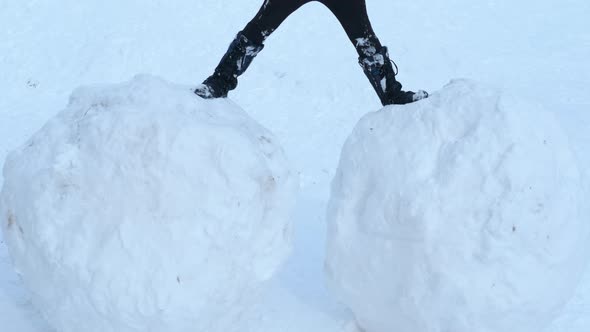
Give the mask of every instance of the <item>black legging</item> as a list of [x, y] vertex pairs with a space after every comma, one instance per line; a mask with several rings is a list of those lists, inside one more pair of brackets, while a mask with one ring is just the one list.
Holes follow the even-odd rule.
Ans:
[[285, 19], [303, 5], [312, 1], [317, 1], [323, 4], [334, 14], [341, 24], [349, 38], [361, 56], [374, 54], [375, 49], [380, 49], [381, 45], [372, 28], [366, 9], [365, 0], [265, 0], [261, 8], [254, 18], [249, 22], [242, 32], [250, 40], [261, 45], [267, 37], [278, 28]]

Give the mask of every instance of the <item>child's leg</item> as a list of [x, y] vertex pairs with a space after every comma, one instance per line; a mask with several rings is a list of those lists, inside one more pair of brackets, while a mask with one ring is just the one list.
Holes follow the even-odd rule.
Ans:
[[348, 37], [355, 47], [360, 56], [371, 56], [375, 54], [377, 50], [381, 49], [381, 44], [374, 31], [369, 20], [366, 7], [365, 0], [317, 0], [324, 4], [336, 17], [339, 21], [344, 29]]
[[263, 42], [288, 16], [304, 4], [312, 0], [265, 0], [258, 13], [236, 37], [230, 45], [227, 51], [220, 61], [213, 74], [204, 81], [201, 85], [196, 88], [195, 93], [204, 98], [213, 98], [226, 97], [229, 91], [235, 89], [238, 83], [238, 77], [246, 71], [254, 58], [264, 47]]
[[359, 56], [359, 63], [363, 69], [365, 74], [373, 87], [383, 105], [410, 103], [428, 97], [427, 93], [423, 91], [419, 91], [415, 93], [411, 91], [403, 91], [402, 86], [396, 79], [396, 73], [390, 60], [387, 48], [381, 45], [372, 28], [366, 9], [365, 0], [318, 0], [328, 7], [340, 22], [349, 38], [355, 47]]
[[256, 15], [246, 26], [242, 32], [248, 39], [257, 44], [262, 44], [266, 38], [280, 26], [284, 20], [304, 4], [312, 0], [266, 0]]

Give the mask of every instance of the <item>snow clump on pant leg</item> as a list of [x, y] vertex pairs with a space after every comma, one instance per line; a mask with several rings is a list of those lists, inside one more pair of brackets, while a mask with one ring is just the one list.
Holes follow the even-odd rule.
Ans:
[[4, 168], [5, 181], [0, 198], [0, 215], [5, 239], [17, 270], [32, 293], [34, 303], [52, 326], [59, 332], [140, 332], [238, 331], [240, 314], [259, 293], [262, 283], [273, 275], [290, 251], [290, 209], [296, 187], [282, 150], [271, 133], [255, 122], [241, 109], [227, 99], [206, 101], [194, 95], [189, 87], [179, 87], [150, 76], [139, 76], [122, 85], [82, 88], [73, 93], [68, 107], [54, 118], [20, 149], [9, 156]]
[[536, 332], [543, 330], [573, 293], [587, 262], [589, 228], [587, 207], [588, 197], [583, 188], [581, 175], [566, 136], [553, 115], [534, 105], [468, 81], [459, 80], [453, 82], [427, 100], [404, 106], [391, 106], [365, 116], [358, 124], [344, 146], [333, 184], [328, 214], [328, 243], [326, 269], [331, 287], [337, 296], [352, 309], [361, 328], [367, 332], [413, 331], [417, 332]]

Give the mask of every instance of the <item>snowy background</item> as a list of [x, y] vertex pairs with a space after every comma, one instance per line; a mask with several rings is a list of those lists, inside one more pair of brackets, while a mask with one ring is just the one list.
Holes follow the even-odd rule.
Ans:
[[[233, 37], [257, 11], [261, 1], [227, 0], [118, 1], [112, 0], [96, 1], [0, 0], [0, 162], [4, 161], [7, 152], [22, 143], [50, 118], [64, 107], [73, 88], [85, 84], [122, 82], [139, 73], [150, 73], [178, 83], [198, 84], [210, 74]], [[259, 331], [344, 331], [351, 315], [330, 297], [325, 289], [322, 270], [325, 232], [325, 206], [342, 144], [361, 116], [381, 106], [356, 61], [357, 56], [335, 18], [320, 4], [310, 3], [293, 15], [267, 42], [266, 47], [240, 81], [240, 87], [229, 96], [254, 118], [276, 134], [299, 175], [302, 188], [295, 216], [295, 251], [288, 263], [272, 283], [272, 291], [252, 313], [253, 326]], [[401, 69], [399, 79], [409, 89], [438, 90], [452, 78], [466, 77], [511, 91], [555, 111], [568, 132], [584, 171], [590, 175], [590, 65], [587, 60], [590, 56], [590, 2], [583, 0], [533, 0], [512, 1], [424, 0], [408, 1], [368, 0], [369, 13], [379, 37]], [[42, 332], [50, 330], [30, 306], [27, 295], [11, 268], [4, 244], [0, 246], [0, 330], [20, 332]], [[559, 319], [553, 325], [551, 332], [581, 332], [590, 329], [590, 274]]]

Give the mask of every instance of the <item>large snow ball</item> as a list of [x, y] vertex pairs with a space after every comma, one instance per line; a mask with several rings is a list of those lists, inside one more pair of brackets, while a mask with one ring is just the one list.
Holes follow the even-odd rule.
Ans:
[[570, 298], [586, 264], [588, 252], [588, 218], [582, 214], [584, 196], [579, 171], [566, 137], [552, 115], [538, 107], [468, 81], [454, 81], [429, 99], [404, 107], [394, 106], [366, 115], [358, 124], [344, 146], [338, 170], [334, 180], [328, 214], [328, 247], [326, 267], [330, 285], [341, 300], [352, 309], [361, 328], [368, 332], [538, 332], [548, 323], [559, 308]]
[[57, 331], [124, 332], [234, 331], [239, 329], [239, 316], [286, 257], [290, 249], [290, 206], [295, 185], [282, 151], [272, 134], [254, 121], [242, 110], [228, 100], [205, 101], [194, 95], [189, 88], [175, 86], [153, 77], [142, 76], [122, 85], [79, 89], [72, 96], [68, 107], [42, 129], [23, 147], [9, 156], [4, 167], [5, 184], [2, 191], [0, 213], [4, 235], [15, 265], [43, 315]]

